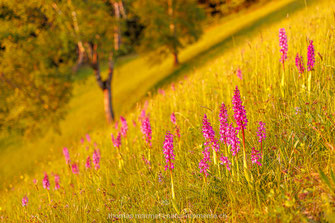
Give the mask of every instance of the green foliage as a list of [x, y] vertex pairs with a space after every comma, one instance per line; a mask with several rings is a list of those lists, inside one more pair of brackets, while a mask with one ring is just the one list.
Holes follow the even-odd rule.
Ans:
[[205, 18], [203, 10], [198, 6], [194, 0], [165, 0], [161, 1], [139, 0], [135, 4], [136, 11], [145, 27], [142, 38], [140, 50], [151, 52], [153, 61], [157, 62], [164, 58], [169, 54], [178, 54], [179, 51], [188, 44], [198, 40], [202, 32], [202, 28], [201, 23]]
[[[114, 18], [113, 11], [112, 1], [99, 0], [97, 1], [88, 1], [75, 0], [71, 1], [63, 1], [54, 6], [55, 10], [58, 14], [59, 22], [67, 32], [71, 34], [71, 37], [76, 44], [79, 40], [85, 43], [96, 44], [100, 46], [99, 49], [100, 52], [107, 53], [113, 49], [113, 44], [114, 27], [117, 22]], [[106, 57], [107, 59], [108, 53]]]
[[0, 4], [0, 43], [1, 47], [0, 54], [0, 81], [2, 97], [0, 99], [0, 104], [4, 106], [0, 109], [0, 130], [9, 130], [14, 129], [29, 133], [39, 130], [42, 122], [52, 127], [64, 114], [64, 105], [68, 102], [71, 88], [71, 74], [68, 68], [74, 58], [70, 52], [74, 50], [73, 45], [70, 39], [63, 40], [57, 37], [62, 35], [58, 26], [55, 22], [56, 16], [51, 9], [41, 2], [31, 1], [2, 1]]
[[84, 47], [86, 58], [91, 58], [93, 54], [93, 45], [98, 46], [96, 52], [102, 60], [107, 58], [110, 51], [113, 51], [115, 26], [122, 21], [114, 19], [113, 1], [85, 1], [75, 0], [73, 1], [26, 1], [22, 4], [17, 1], [1, 1], [0, 6], [0, 19], [1, 23], [0, 32], [0, 81], [2, 97], [0, 99], [0, 131], [17, 131], [26, 134], [36, 133], [45, 125], [54, 127], [58, 131], [58, 124], [66, 112], [66, 105], [70, 99], [73, 79], [71, 70], [79, 56], [79, 42]]

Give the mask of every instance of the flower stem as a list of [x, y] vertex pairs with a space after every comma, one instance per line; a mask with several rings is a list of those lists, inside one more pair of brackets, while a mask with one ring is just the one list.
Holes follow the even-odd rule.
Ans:
[[214, 165], [218, 164], [217, 163], [217, 155], [215, 150], [213, 148], [213, 157]]
[[243, 146], [243, 156], [244, 168], [247, 168], [246, 155], [245, 140], [245, 134], [243, 126], [242, 128], [242, 132]]
[[174, 187], [173, 177], [172, 170], [170, 169], [171, 183], [171, 189], [172, 195], [172, 199], [175, 200], [175, 196]]
[[244, 174], [247, 181], [250, 186], [250, 179], [248, 170], [247, 166], [246, 155], [245, 140], [245, 134], [244, 129], [242, 126], [242, 130], [243, 146], [243, 153], [244, 169]]

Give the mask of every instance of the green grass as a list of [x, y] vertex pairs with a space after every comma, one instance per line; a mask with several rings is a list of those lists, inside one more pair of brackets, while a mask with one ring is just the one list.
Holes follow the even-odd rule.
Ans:
[[[23, 175], [20, 183], [4, 190], [1, 195], [0, 210], [0, 220], [16, 222], [26, 220], [60, 222], [106, 221], [109, 214], [215, 214], [233, 222], [271, 222], [279, 220], [283, 222], [322, 221], [334, 222], [334, 185], [329, 174], [334, 165], [334, 135], [335, 118], [334, 81], [335, 67], [334, 46], [335, 34], [333, 30], [335, 3], [327, 1], [320, 1], [278, 23], [269, 18], [283, 19], [283, 14], [276, 12], [278, 8], [284, 15], [304, 5], [304, 1], [294, 1], [300, 4], [283, 1], [288, 4], [281, 5], [277, 2], [246, 14], [243, 18], [251, 23], [232, 18], [233, 31], [223, 30], [229, 34], [218, 37], [223, 43], [214, 41], [222, 27], [232, 26], [217, 24], [217, 32], [209, 30], [199, 43], [185, 50], [185, 55], [197, 55], [198, 60], [181, 55], [183, 63], [180, 73], [188, 75], [187, 79], [167, 79], [160, 84], [174, 81], [176, 90], [165, 84], [165, 95], [158, 94], [147, 98], [152, 131], [151, 165], [146, 165], [141, 156], [148, 158], [148, 150], [143, 139], [138, 120], [143, 106], [139, 105], [126, 116], [129, 127], [127, 138], [123, 138], [121, 150], [124, 166], [119, 168], [119, 156], [110, 139], [110, 132], [117, 133], [112, 127], [96, 131], [94, 127], [100, 125], [93, 116], [99, 112], [87, 109], [87, 113], [82, 112], [86, 101], [95, 101], [98, 107], [100, 92], [78, 86], [75, 91], [76, 99], [70, 105], [69, 119], [63, 121], [64, 136], [74, 139], [70, 127], [78, 129], [78, 139], [91, 127], [94, 132], [90, 135], [101, 151], [101, 170], [85, 170], [84, 165], [87, 156], [92, 154], [95, 146], [91, 143], [79, 144], [77, 139], [70, 147], [71, 161], [79, 163], [80, 176], [73, 175], [62, 159], [57, 159], [61, 154], [61, 146], [70, 144], [68, 140], [55, 141], [28, 153], [24, 161], [16, 164], [21, 167], [39, 155], [48, 154], [50, 158], [43, 156], [45, 160], [30, 168], [36, 171], [36, 175]], [[242, 168], [242, 153], [238, 154], [239, 167], [233, 166], [234, 177], [222, 165], [219, 170], [211, 162], [210, 173], [205, 183], [198, 167], [204, 141], [201, 131], [202, 118], [205, 112], [218, 135], [218, 121], [219, 107], [223, 101], [229, 109], [230, 122], [234, 122], [231, 109], [231, 101], [235, 85], [239, 86], [249, 122], [246, 133], [246, 148], [248, 156], [248, 174], [254, 178], [248, 183]], [[129, 102], [128, 112], [135, 102], [125, 100], [132, 91], [139, 101], [148, 89], [155, 88], [155, 84], [173, 73], [170, 67], [173, 61], [167, 61], [159, 66], [152, 68], [152, 72], [144, 72], [144, 59], [138, 58], [118, 68], [114, 82], [119, 83], [115, 95], [121, 95], [118, 103], [124, 105], [123, 100]], [[171, 200], [170, 177], [164, 170], [165, 161], [161, 150], [166, 130], [175, 131], [169, 117], [175, 111], [182, 138], [175, 140], [175, 168], [173, 172], [176, 201]], [[306, 58], [308, 39], [314, 39], [316, 51], [316, 69], [310, 73], [312, 90], [308, 92], [305, 87], [309, 73], [305, 72], [301, 78], [295, 68], [294, 59], [297, 51]], [[252, 147], [259, 148], [256, 135], [258, 121], [266, 122], [267, 138], [264, 145], [264, 158], [261, 168], [251, 164], [249, 155]], [[278, 30], [284, 26], [288, 34], [289, 56], [284, 72], [279, 61]], [[52, 188], [49, 192], [43, 188], [41, 183], [44, 171], [48, 172]], [[55, 192], [51, 172], [61, 176], [61, 189]], [[20, 202], [24, 194], [29, 197], [28, 207], [22, 207]], [[236, 77], [236, 68], [241, 68], [243, 75], [242, 81]], [[229, 149], [221, 144], [221, 151], [231, 157]], [[88, 79], [84, 86], [94, 86], [94, 79]], [[120, 78], [131, 81], [126, 89]], [[214, 221], [221, 222], [217, 219], [195, 219], [194, 221]], [[34, 176], [39, 180], [36, 187], [32, 182]], [[318, 172], [321, 167], [326, 176]], [[122, 109], [118, 107], [117, 113], [121, 114]], [[267, 19], [272, 26], [267, 27]], [[183, 68], [187, 63], [191, 68]], [[268, 10], [269, 16], [262, 10]], [[139, 77], [130, 72], [137, 72]], [[126, 222], [130, 219], [119, 219]], [[153, 75], [159, 73], [160, 78]], [[132, 125], [133, 119], [137, 125]]]

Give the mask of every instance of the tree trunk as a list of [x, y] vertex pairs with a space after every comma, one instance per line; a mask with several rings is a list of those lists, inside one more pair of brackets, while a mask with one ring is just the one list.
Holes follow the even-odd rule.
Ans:
[[104, 81], [105, 85], [104, 94], [105, 115], [106, 115], [107, 122], [110, 123], [113, 121], [114, 121], [114, 116], [112, 100], [112, 84], [114, 68], [114, 61], [113, 54], [114, 53], [110, 52], [108, 62], [108, 76], [106, 81]]
[[76, 73], [78, 70], [82, 65], [84, 61], [85, 53], [84, 55], [85, 51], [83, 45], [81, 41], [79, 41], [77, 45], [78, 47], [78, 57], [77, 61], [75, 65], [72, 69], [73, 73]]
[[102, 90], [103, 91], [104, 99], [104, 105], [105, 115], [107, 123], [111, 124], [113, 120], [114, 122], [114, 115], [112, 103], [112, 85], [113, 69], [114, 67], [112, 53], [109, 59], [109, 70], [107, 79], [103, 81], [101, 77], [100, 69], [99, 60], [97, 49], [97, 45], [93, 43], [93, 47], [90, 47], [90, 51], [92, 52], [91, 65], [94, 71], [97, 83]]
[[104, 104], [105, 116], [108, 124], [112, 123], [113, 120], [114, 122], [114, 116], [112, 104], [111, 84], [111, 83], [107, 81], [105, 81], [105, 89], [103, 89], [104, 99]]
[[174, 58], [174, 66], [180, 65], [179, 64], [178, 52], [176, 52], [176, 50], [173, 54]]

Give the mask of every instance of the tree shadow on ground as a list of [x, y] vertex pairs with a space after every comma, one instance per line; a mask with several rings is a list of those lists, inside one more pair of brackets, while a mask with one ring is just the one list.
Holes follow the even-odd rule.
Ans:
[[[240, 28], [236, 32], [225, 38], [221, 41], [198, 53], [190, 59], [185, 61], [181, 64], [170, 74], [155, 84], [149, 91], [155, 94], [159, 88], [160, 88], [177, 80], [182, 76], [191, 70], [202, 66], [209, 61], [214, 59], [222, 55], [224, 51], [240, 45], [250, 36], [258, 32], [263, 28], [271, 25], [281, 20], [287, 16], [299, 11], [305, 7], [305, 2], [302, 0], [297, 0], [283, 6], [275, 11], [268, 14], [245, 26]], [[308, 5], [310, 5], [317, 0], [306, 0]], [[238, 39], [237, 44], [234, 40]]]

